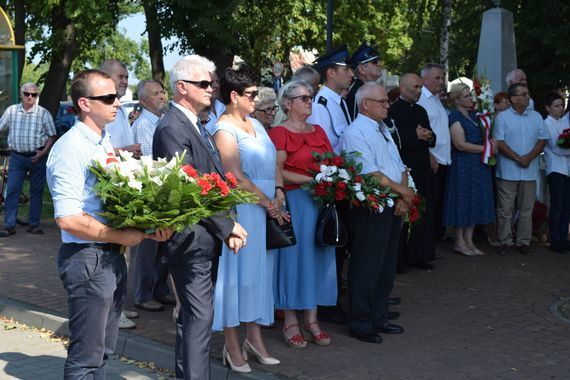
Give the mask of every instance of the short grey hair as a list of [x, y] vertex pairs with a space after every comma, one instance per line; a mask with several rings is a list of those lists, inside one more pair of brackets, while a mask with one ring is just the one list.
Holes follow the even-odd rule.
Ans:
[[118, 60], [114, 59], [108, 59], [103, 61], [100, 65], [99, 70], [104, 72], [110, 75], [112, 74], [115, 67], [116, 66], [118, 66], [128, 71], [126, 65]]
[[175, 63], [170, 72], [170, 85], [172, 92], [177, 94], [176, 83], [181, 80], [188, 80], [193, 77], [193, 73], [197, 71], [216, 72], [216, 65], [211, 61], [204, 57], [199, 55], [190, 55], [184, 57]]
[[284, 100], [290, 99], [293, 97], [295, 90], [301, 87], [305, 88], [313, 95], [313, 89], [311, 85], [307, 82], [302, 80], [291, 80], [284, 85], [279, 91], [279, 95], [276, 102], [279, 107], [279, 109], [276, 115], [274, 124], [272, 125], [276, 126], [283, 122], [287, 120], [289, 116], [287, 111], [283, 106]]
[[523, 72], [524, 74], [524, 71], [518, 68], [515, 68], [507, 73], [506, 78], [506, 82], [507, 86], [508, 86], [512, 85], [518, 72]]
[[445, 71], [444, 67], [442, 65], [435, 63], [428, 63], [421, 69], [420, 74], [420, 76], [422, 79], [428, 76], [432, 69], [436, 68], [441, 70], [444, 71]]
[[163, 84], [159, 81], [155, 80], [151, 79], [153, 80], [143, 80], [138, 83], [136, 91], [138, 99], [143, 99], [147, 97], [148, 95], [146, 91], [146, 84], [152, 83], [156, 83], [160, 85], [164, 91], [164, 87]]
[[[296, 80], [297, 81], [301, 80], [307, 82], [308, 84], [312, 83], [314, 78], [318, 77], [320, 80], [320, 75], [318, 71], [309, 66], [304, 66], [295, 71], [295, 72], [292, 77], [292, 80]], [[314, 88], [313, 91], [315, 90]]]
[[269, 103], [275, 103], [277, 96], [273, 88], [267, 87], [258, 87], [258, 96], [256, 102], [256, 107], [257, 107], [262, 104]]
[[20, 92], [23, 92], [26, 87], [36, 87], [34, 88], [38, 89], [38, 87], [35, 83], [31, 82], [27, 82], [23, 84], [22, 85], [20, 89]]
[[377, 89], [378, 87], [382, 87], [381, 85], [375, 82], [368, 82], [361, 86], [357, 91], [355, 95], [355, 100], [356, 104], [360, 107], [363, 100], [371, 94], [373, 90]]

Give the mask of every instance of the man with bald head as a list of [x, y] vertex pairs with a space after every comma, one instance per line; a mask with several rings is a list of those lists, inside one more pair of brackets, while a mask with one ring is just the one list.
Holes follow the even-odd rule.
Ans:
[[422, 82], [418, 75], [411, 72], [403, 75], [400, 81], [400, 97], [391, 107], [389, 113], [389, 122], [393, 123], [399, 136], [399, 150], [404, 164], [409, 168], [419, 193], [426, 198], [426, 211], [422, 223], [414, 227], [410, 237], [406, 226], [402, 229], [399, 249], [398, 264], [398, 273], [405, 273], [407, 265], [414, 265], [427, 269], [433, 269], [433, 265], [428, 263], [435, 259], [434, 215], [433, 200], [435, 196], [434, 183], [434, 174], [430, 166], [430, 153], [429, 148], [434, 147], [436, 143], [436, 136], [432, 131], [428, 115], [425, 109], [417, 103], [422, 91]]
[[30, 172], [30, 204], [28, 225], [27, 232], [34, 234], [43, 234], [43, 230], [39, 228], [40, 219], [43, 200], [43, 191], [46, 178], [46, 161], [50, 150], [56, 139], [56, 131], [52, 115], [45, 109], [37, 104], [39, 89], [35, 83], [25, 83], [21, 88], [20, 95], [23, 102], [8, 107], [0, 120], [0, 132], [9, 127], [8, 142], [11, 153], [9, 163], [6, 200], [5, 198], [5, 229], [0, 232], [0, 237], [7, 237], [16, 233], [16, 226], [20, 194], [26, 174]]
[[362, 173], [374, 176], [383, 186], [387, 186], [400, 197], [393, 207], [386, 207], [382, 213], [376, 213], [361, 207], [353, 207], [348, 214], [348, 228], [350, 236], [349, 249], [351, 253], [349, 272], [350, 314], [347, 323], [350, 335], [357, 339], [370, 343], [381, 343], [382, 339], [378, 333], [399, 334], [403, 332], [402, 327], [388, 322], [388, 299], [393, 287], [394, 278], [402, 216], [408, 211], [414, 194], [408, 186], [406, 168], [400, 157], [398, 150], [383, 120], [387, 117], [390, 105], [385, 89], [377, 83], [371, 82], [361, 86], [356, 93], [355, 98], [358, 105], [359, 114], [342, 135], [340, 140], [342, 150], [350, 154], [359, 151], [359, 155], [351, 155], [354, 160], [362, 165]]

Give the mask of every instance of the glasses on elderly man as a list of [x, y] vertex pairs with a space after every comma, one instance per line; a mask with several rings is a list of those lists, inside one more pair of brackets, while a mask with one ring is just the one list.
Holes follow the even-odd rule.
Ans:
[[25, 96], [23, 97], [30, 97], [30, 96], [35, 98], [36, 97], [38, 96], [38, 93], [34, 93], [26, 92], [25, 91], [21, 93]]
[[203, 80], [201, 81], [197, 81], [185, 80], [181, 79], [180, 81], [192, 84], [202, 89], [207, 89], [212, 86], [212, 81]]
[[365, 98], [367, 100], [372, 101], [381, 105], [384, 105], [388, 103], [389, 101], [389, 99], [387, 98], [381, 99]]
[[314, 97], [311, 95], [298, 95], [300, 96], [295, 96], [290, 98], [292, 101], [299, 98], [302, 102], [307, 103], [312, 101]]
[[265, 113], [265, 115], [267, 115], [275, 113], [279, 110], [279, 107], [277, 106], [271, 106], [273, 107], [268, 107], [264, 109], [256, 109], [256, 111]]

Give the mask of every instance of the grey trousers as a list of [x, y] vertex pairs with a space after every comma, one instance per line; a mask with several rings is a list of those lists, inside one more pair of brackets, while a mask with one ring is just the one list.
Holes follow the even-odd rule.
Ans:
[[497, 190], [497, 228], [498, 240], [501, 245], [513, 245], [512, 228], [512, 221], [515, 204], [515, 201], [519, 213], [516, 231], [516, 246], [530, 245], [532, 234], [532, 213], [535, 201], [536, 181], [513, 181], [496, 178]]
[[176, 353], [176, 362], [182, 361], [183, 374], [177, 373], [177, 377], [183, 376], [185, 380], [195, 379], [206, 380], [210, 379], [210, 360], [209, 355], [211, 332], [213, 316], [211, 269], [212, 265], [211, 260], [201, 263], [169, 264], [169, 270], [172, 276], [181, 304], [181, 309], [177, 320]]

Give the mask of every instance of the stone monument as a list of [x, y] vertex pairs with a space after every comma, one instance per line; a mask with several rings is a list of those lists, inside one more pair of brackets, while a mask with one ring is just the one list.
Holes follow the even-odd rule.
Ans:
[[494, 93], [506, 90], [506, 85], [505, 78], [507, 73], [517, 67], [515, 38], [512, 13], [500, 7], [500, 0], [494, 0], [496, 8], [490, 9], [484, 12], [483, 16], [476, 67], [478, 76], [482, 76], [491, 81], [491, 87]]

